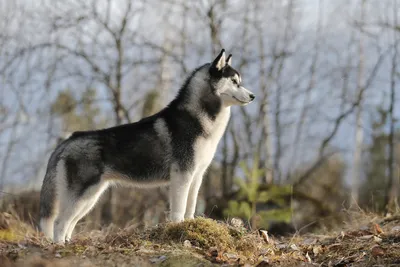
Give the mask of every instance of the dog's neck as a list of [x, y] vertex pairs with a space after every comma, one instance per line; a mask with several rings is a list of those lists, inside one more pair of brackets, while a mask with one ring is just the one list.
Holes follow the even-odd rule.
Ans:
[[178, 96], [181, 108], [182, 108], [196, 114], [200, 113], [201, 116], [207, 115], [213, 120], [216, 118], [222, 107], [221, 99], [212, 92], [211, 84], [210, 79], [208, 72], [208, 67], [205, 66], [196, 71], [195, 74], [190, 77], [182, 89], [179, 96]]
[[224, 131], [230, 116], [230, 107], [226, 107], [224, 106], [220, 97], [212, 93], [212, 89], [208, 72], [208, 65], [204, 65], [196, 70], [187, 80], [175, 99], [173, 100], [172, 104], [176, 109], [189, 112], [194, 117], [199, 120], [206, 135], [214, 132], [215, 131], [219, 132], [221, 127], [222, 127]]

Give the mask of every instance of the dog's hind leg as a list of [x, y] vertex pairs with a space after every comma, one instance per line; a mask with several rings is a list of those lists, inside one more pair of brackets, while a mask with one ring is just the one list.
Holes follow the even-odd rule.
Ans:
[[40, 231], [44, 233], [45, 236], [51, 240], [53, 240], [54, 223], [58, 214], [59, 209], [58, 206], [58, 199], [56, 191], [57, 180], [61, 178], [65, 175], [63, 165], [54, 162], [50, 162], [48, 167], [46, 173], [42, 186], [40, 196], [40, 220], [39, 225]]
[[83, 204], [78, 206], [75, 215], [67, 227], [67, 229], [65, 235], [65, 241], [70, 241], [71, 239], [72, 233], [77, 223], [83, 216], [80, 215], [85, 212], [86, 206], [88, 205], [87, 203], [83, 203]]
[[108, 186], [108, 182], [103, 182], [103, 183], [94, 187], [89, 189], [89, 192], [86, 192], [84, 196], [81, 198], [83, 199], [85, 203], [82, 207], [82, 208], [77, 214], [71, 222], [67, 230], [65, 239], [67, 241], [71, 240], [72, 234], [74, 230], [77, 223], [87, 214], [91, 211], [104, 191], [106, 190]]
[[[54, 241], [57, 243], [64, 243], [67, 231], [74, 218], [75, 218], [84, 207], [86, 203], [80, 198], [71, 199], [74, 193], [67, 189], [66, 189], [64, 194], [60, 196], [60, 211], [59, 215], [55, 221], [54, 228]], [[68, 200], [67, 195], [69, 198]]]

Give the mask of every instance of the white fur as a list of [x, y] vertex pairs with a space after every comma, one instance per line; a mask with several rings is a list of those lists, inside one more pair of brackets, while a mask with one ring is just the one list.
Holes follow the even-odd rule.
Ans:
[[121, 185], [125, 187], [147, 188], [155, 188], [167, 185], [170, 183], [166, 181], [147, 182], [149, 183], [141, 182], [135, 182], [135, 178], [124, 175], [111, 169], [107, 168], [104, 172], [104, 173], [101, 177], [102, 180], [106, 181], [111, 185]]
[[44, 234], [47, 237], [51, 240], [53, 240], [54, 226], [54, 224], [55, 216], [48, 218], [42, 218], [40, 221], [40, 228], [41, 230]]
[[195, 164], [194, 173], [182, 172], [175, 166], [171, 167], [170, 196], [170, 220], [173, 222], [179, 222], [184, 220], [184, 218], [192, 219], [194, 216], [199, 190], [202, 182], [203, 176], [213, 158], [217, 148], [217, 146], [225, 130], [229, 120], [230, 114], [230, 108], [226, 106], [213, 122], [205, 118], [201, 122], [205, 128], [207, 133], [207, 137], [199, 137], [195, 145], [195, 150], [194, 160]]
[[170, 176], [170, 190], [169, 194], [170, 206], [170, 212], [169, 217], [171, 222], [180, 222], [184, 220], [184, 216], [186, 211], [187, 200], [191, 183], [193, 179], [193, 173], [187, 172], [183, 172], [176, 166], [172, 166]]
[[232, 56], [230, 56], [226, 61], [226, 65], [227, 65], [231, 66], [232, 62]]
[[[244, 106], [251, 102], [252, 100], [249, 96], [253, 94], [248, 90], [239, 84], [239, 86], [234, 84], [232, 80], [228, 79], [221, 79], [220, 83], [218, 86], [219, 89], [218, 92], [221, 98], [225, 105], [226, 106], [239, 105]], [[239, 77], [238, 80], [240, 80]]]
[[[164, 119], [160, 118], [155, 122], [154, 126], [155, 130], [157, 133], [158, 137], [162, 140], [163, 144], [164, 145], [167, 152], [167, 153], [171, 154], [172, 152], [172, 139], [170, 134], [166, 123]], [[166, 164], [168, 163], [166, 162], [165, 162]]]
[[[241, 86], [234, 85], [230, 79], [222, 79], [217, 86], [217, 90], [223, 101], [223, 105], [222, 110], [214, 121], [206, 116], [201, 116], [201, 124], [206, 134], [205, 137], [199, 137], [195, 144], [195, 166], [193, 174], [171, 173], [171, 200], [171, 209], [170, 220], [177, 222], [181, 221], [185, 218], [193, 218], [194, 216], [198, 194], [204, 174], [211, 162], [217, 149], [218, 144], [224, 133], [230, 118], [230, 106], [235, 105], [245, 105], [241, 102], [238, 102], [233, 96], [245, 102], [251, 102], [249, 95], [252, 94], [248, 90]], [[193, 77], [189, 87], [191, 91], [189, 103], [184, 108], [196, 114], [200, 111], [200, 104], [199, 99], [202, 95], [198, 88], [207, 88], [209, 75], [208, 77], [207, 69], [199, 72]], [[240, 82], [240, 77], [236, 76], [237, 81]], [[176, 180], [172, 177], [177, 176]], [[186, 206], [184, 213], [182, 212]]]
[[[96, 203], [103, 192], [108, 188], [109, 184], [107, 181], [103, 181], [89, 188], [79, 200], [72, 198], [67, 188], [65, 165], [65, 161], [61, 160], [57, 164], [56, 186], [58, 202], [57, 209], [61, 211], [55, 218], [52, 218], [54, 226], [53, 227], [53, 234], [48, 236], [51, 238], [57, 243], [63, 243], [66, 239], [69, 240], [75, 227], [76, 223], [90, 211]], [[49, 231], [51, 222], [49, 219], [44, 223]]]
[[209, 76], [207, 68], [202, 70], [198, 71], [194, 77], [192, 77], [192, 79], [189, 85], [188, 86], [188, 90], [190, 90], [190, 98], [183, 108], [191, 112], [196, 116], [200, 109], [200, 105], [199, 98], [200, 98], [202, 93], [200, 88], [208, 88], [208, 82]]
[[198, 168], [194, 175], [190, 185], [189, 190], [184, 218], [187, 219], [193, 219], [195, 214], [198, 195], [199, 190], [203, 179], [204, 174], [207, 169], [208, 165], [202, 165], [204, 166]]
[[196, 165], [194, 175], [191, 181], [189, 190], [189, 194], [187, 200], [187, 206], [185, 214], [185, 218], [193, 218], [194, 216], [197, 200], [198, 194], [202, 181], [204, 174], [211, 162], [215, 154], [218, 144], [224, 133], [230, 118], [230, 107], [224, 107], [223, 109], [214, 121], [204, 118], [202, 122], [203, 126], [207, 133], [207, 137], [199, 137], [195, 145], [195, 157], [194, 161]]
[[217, 69], [220, 70], [225, 66], [226, 62], [225, 52], [223, 52], [221, 57], [217, 63], [216, 66]]
[[78, 209], [75, 214], [68, 227], [66, 233], [65, 240], [70, 240], [74, 229], [78, 221], [82, 219], [84, 216], [90, 212], [98, 201], [100, 197], [103, 193], [109, 187], [109, 183], [106, 181], [104, 181], [99, 184], [91, 188], [87, 191], [82, 199], [82, 205], [81, 203], [77, 209]]
[[[41, 231], [51, 240], [55, 239], [54, 238], [54, 228], [55, 220], [56, 220], [59, 213], [59, 202], [60, 202], [58, 197], [56, 197], [55, 202], [54, 204], [53, 202], [53, 209], [52, 216], [48, 218], [42, 218], [40, 221], [40, 225]], [[67, 183], [63, 183], [61, 182], [66, 180], [66, 174], [64, 161], [60, 160], [57, 165], [56, 168], [56, 173], [55, 177], [56, 185], [56, 190], [61, 187], [65, 185]], [[56, 192], [56, 195], [58, 195], [58, 192]]]

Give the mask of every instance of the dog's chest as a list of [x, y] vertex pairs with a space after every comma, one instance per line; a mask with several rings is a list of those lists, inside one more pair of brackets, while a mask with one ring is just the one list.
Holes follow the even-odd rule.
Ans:
[[223, 110], [213, 122], [209, 121], [204, 121], [204, 126], [206, 133], [206, 137], [199, 137], [195, 145], [195, 165], [206, 165], [210, 164], [213, 157], [216, 151], [218, 144], [222, 137], [229, 121], [230, 115], [230, 107]]

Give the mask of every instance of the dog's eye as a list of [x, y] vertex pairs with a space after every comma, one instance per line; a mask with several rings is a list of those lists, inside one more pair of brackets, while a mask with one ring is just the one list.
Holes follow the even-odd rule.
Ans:
[[236, 81], [238, 80], [233, 79], [232, 80], [235, 85], [239, 85], [240, 84]]

